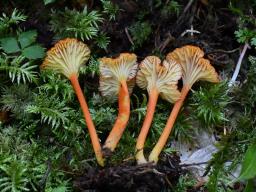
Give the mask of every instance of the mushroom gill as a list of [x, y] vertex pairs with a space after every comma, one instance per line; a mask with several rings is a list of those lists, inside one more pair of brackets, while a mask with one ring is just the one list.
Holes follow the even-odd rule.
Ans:
[[144, 156], [143, 150], [145, 141], [151, 124], [153, 119], [153, 117], [159, 94], [164, 99], [172, 103], [178, 100], [180, 96], [180, 92], [178, 91], [177, 86], [178, 81], [181, 77], [182, 74], [180, 65], [173, 61], [169, 62], [169, 61], [164, 60], [162, 64], [160, 59], [155, 56], [147, 56], [141, 63], [139, 67], [139, 71], [138, 72], [136, 81], [138, 86], [143, 89], [147, 89], [148, 94], [149, 98], [147, 106], [147, 112], [144, 120], [143, 125], [139, 134], [136, 145], [136, 159], [138, 164], [146, 163], [147, 162]]
[[88, 129], [95, 155], [99, 165], [104, 166], [104, 161], [103, 157], [100, 143], [94, 124], [90, 115], [88, 107], [84, 96], [78, 80], [78, 74], [80, 66], [87, 62], [89, 58], [90, 54], [90, 50], [87, 45], [81, 42], [76, 39], [70, 38], [65, 38], [67, 39], [61, 40], [54, 45], [54, 47], [49, 50], [45, 59], [41, 67], [43, 69], [50, 69], [63, 74], [65, 76], [70, 80], [79, 101]]
[[184, 86], [185, 85], [190, 85], [190, 88], [197, 81], [201, 80], [215, 83], [219, 82], [218, 74], [216, 72], [214, 68], [210, 63], [209, 60], [203, 58], [204, 54], [204, 53], [200, 48], [195, 46], [188, 45], [181, 48], [177, 48], [172, 52], [167, 55], [166, 59], [170, 61], [175, 61], [181, 65], [183, 72], [182, 78]]
[[109, 100], [115, 101], [118, 97], [118, 103], [119, 109], [117, 118], [111, 131], [104, 144], [103, 148], [112, 151], [115, 149], [125, 129], [129, 119], [130, 113], [130, 94], [135, 84], [135, 78], [137, 71], [138, 66], [137, 63], [137, 55], [130, 53], [121, 53], [119, 57], [115, 58], [103, 58], [99, 59], [100, 65], [100, 87], [99, 89], [102, 95], [109, 98]]
[[67, 38], [63, 40], [61, 40], [55, 44], [53, 48], [50, 49], [47, 53], [47, 55], [42, 65], [41, 64], [41, 68], [48, 68], [59, 72], [66, 76], [68, 78], [69, 78], [74, 74], [78, 75], [78, 72], [81, 65], [88, 61], [90, 54], [90, 50], [87, 45], [82, 42], [81, 42], [76, 39], [71, 38]]

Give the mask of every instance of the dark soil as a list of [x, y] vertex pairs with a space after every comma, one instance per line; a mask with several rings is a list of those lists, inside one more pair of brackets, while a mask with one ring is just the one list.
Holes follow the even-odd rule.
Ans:
[[104, 191], [104, 192], [109, 191], [113, 192], [117, 191], [134, 192], [146, 192], [161, 191], [165, 189], [171, 189], [175, 186], [178, 181], [179, 177], [183, 171], [179, 165], [180, 161], [179, 156], [175, 155], [163, 157], [160, 162], [156, 165], [151, 164], [137, 165], [134, 161], [124, 162], [123, 164], [115, 166], [109, 166], [105, 168], [101, 169], [96, 168], [92, 168], [84, 170], [84, 174], [74, 179], [74, 186], [77, 191], [89, 191], [91, 190], [99, 192]]

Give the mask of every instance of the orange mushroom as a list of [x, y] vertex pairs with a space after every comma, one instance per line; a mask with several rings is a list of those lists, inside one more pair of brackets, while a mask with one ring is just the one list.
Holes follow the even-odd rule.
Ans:
[[119, 57], [115, 58], [102, 58], [99, 60], [100, 64], [100, 91], [103, 96], [111, 98], [111, 100], [115, 100], [118, 96], [118, 103], [119, 109], [118, 116], [110, 133], [105, 142], [103, 148], [112, 151], [114, 151], [127, 125], [129, 119], [130, 113], [130, 94], [135, 84], [135, 78], [137, 71], [138, 66], [137, 63], [137, 56], [134, 54], [126, 53], [122, 53]]
[[56, 43], [54, 47], [49, 50], [45, 59], [41, 67], [49, 69], [54, 70], [63, 74], [70, 80], [73, 87], [76, 93], [81, 106], [88, 129], [91, 140], [96, 157], [97, 161], [99, 165], [104, 166], [104, 161], [103, 157], [100, 143], [94, 124], [90, 115], [89, 110], [78, 80], [79, 69], [81, 65], [83, 65], [89, 58], [90, 54], [90, 50], [87, 45], [75, 39], [67, 38]]
[[182, 72], [180, 65], [173, 61], [169, 62], [164, 60], [161, 66], [161, 61], [158, 57], [154, 56], [147, 56], [141, 63], [139, 67], [139, 72], [138, 70], [136, 81], [139, 87], [143, 89], [147, 89], [149, 97], [147, 108], [147, 112], [144, 120], [143, 125], [139, 134], [136, 145], [136, 157], [138, 165], [147, 162], [144, 156], [143, 150], [145, 141], [151, 124], [153, 119], [153, 117], [159, 94], [164, 99], [172, 103], [178, 100], [180, 96], [180, 93], [177, 88], [177, 84], [179, 79], [181, 78]]
[[149, 161], [157, 163], [158, 157], [166, 143], [171, 132], [173, 126], [178, 114], [189, 91], [194, 83], [199, 80], [203, 80], [215, 83], [219, 82], [218, 74], [216, 72], [214, 68], [210, 63], [209, 60], [203, 58], [204, 53], [199, 47], [193, 46], [188, 45], [181, 48], [177, 48], [172, 52], [167, 55], [166, 59], [171, 62], [175, 61], [181, 65], [183, 73], [182, 75], [183, 87], [181, 91], [181, 96], [179, 100], [175, 104], [169, 117], [165, 127], [157, 143], [151, 152], [149, 157]]

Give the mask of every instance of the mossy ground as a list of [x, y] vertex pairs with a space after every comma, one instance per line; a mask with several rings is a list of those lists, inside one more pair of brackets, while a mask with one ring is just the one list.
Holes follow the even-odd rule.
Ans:
[[[85, 124], [74, 93], [68, 81], [58, 75], [40, 71], [39, 67], [43, 59], [32, 60], [28, 59], [20, 63], [11, 63], [17, 56], [22, 56], [22, 52], [6, 53], [1, 47], [0, 52], [0, 167], [0, 178], [6, 178], [15, 173], [18, 180], [8, 180], [7, 186], [15, 185], [24, 187], [31, 191], [91, 191], [192, 191], [238, 191], [245, 186], [238, 181], [238, 186], [230, 186], [226, 180], [218, 184], [218, 180], [223, 180], [228, 178], [232, 168], [242, 161], [245, 151], [255, 139], [255, 102], [256, 62], [252, 59], [248, 60], [248, 55], [256, 55], [253, 46], [246, 54], [238, 79], [240, 85], [228, 91], [224, 86], [214, 86], [198, 83], [193, 88], [194, 93], [190, 93], [176, 124], [175, 131], [171, 139], [194, 143], [193, 134], [198, 127], [215, 134], [220, 141], [219, 152], [213, 158], [206, 171], [210, 176], [210, 183], [204, 183], [201, 187], [195, 188], [196, 184], [195, 179], [179, 165], [179, 157], [177, 152], [169, 154], [172, 150], [169, 144], [161, 157], [159, 164], [155, 166], [150, 164], [137, 167], [134, 158], [136, 138], [144, 118], [147, 100], [147, 92], [135, 87], [131, 99], [131, 115], [129, 124], [115, 152], [109, 159], [105, 168], [99, 168], [96, 163]], [[118, 7], [118, 11], [105, 2], [110, 1], [57, 0], [45, 5], [46, 0], [2, 0], [0, 4], [0, 12], [10, 16], [15, 8], [27, 15], [26, 20], [18, 23], [10, 22], [7, 28], [0, 20], [0, 38], [11, 37], [17, 38], [21, 31], [37, 30], [37, 36], [35, 41], [47, 50], [58, 40], [65, 37], [75, 37], [87, 43], [93, 52], [87, 67], [81, 69], [79, 80], [84, 91], [101, 141], [105, 140], [114, 122], [117, 112], [117, 103], [111, 103], [101, 98], [98, 90], [99, 74], [97, 59], [104, 56], [116, 56], [121, 52], [134, 52], [138, 57], [139, 63], [145, 56], [156, 55], [163, 59], [167, 53], [178, 47], [189, 44], [198, 46], [205, 51], [205, 56], [217, 70], [222, 80], [229, 78], [233, 72], [242, 48], [234, 32], [239, 29], [255, 29], [255, 24], [250, 19], [255, 19], [255, 3], [231, 0], [194, 0], [190, 6], [186, 0], [167, 1], [151, 0], [142, 1], [134, 0], [122, 1], [114, 0], [110, 2]], [[171, 104], [159, 99], [154, 120], [145, 148], [146, 154], [150, 151], [158, 138], [170, 112]], [[35, 80], [26, 79], [19, 84], [17, 81], [19, 73], [15, 73], [7, 66], [20, 69], [27, 61], [37, 67], [32, 70]], [[190, 33], [182, 34], [191, 27], [201, 33]], [[232, 166], [224, 168], [224, 162], [233, 160]], [[205, 111], [212, 116], [207, 118], [199, 114]], [[83, 12], [86, 4], [88, 12]], [[87, 15], [93, 11], [92, 18]], [[9, 77], [14, 73], [14, 79]], [[212, 110], [217, 105], [218, 110]], [[214, 99], [211, 93], [215, 94]]]

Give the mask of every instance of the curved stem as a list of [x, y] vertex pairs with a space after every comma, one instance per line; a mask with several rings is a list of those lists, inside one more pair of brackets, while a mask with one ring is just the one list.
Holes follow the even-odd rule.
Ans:
[[242, 61], [245, 54], [248, 48], [250, 48], [249, 44], [247, 43], [245, 43], [245, 44], [238, 60], [235, 70], [231, 79], [228, 85], [229, 85], [230, 88], [235, 82], [239, 73], [241, 66]]
[[149, 131], [153, 118], [158, 97], [159, 93], [157, 90], [158, 89], [153, 89], [149, 94], [149, 100], [147, 106], [147, 110], [145, 118], [137, 140], [136, 147], [136, 159], [138, 164], [140, 164], [147, 163], [146, 159], [145, 159], [143, 150], [147, 135]]
[[151, 152], [149, 157], [149, 161], [152, 162], [157, 163], [158, 159], [158, 158], [166, 143], [171, 132], [176, 119], [179, 112], [188, 93], [190, 89], [190, 86], [186, 85], [184, 85], [181, 91], [181, 95], [180, 99], [176, 102], [169, 117], [165, 127], [157, 143]]
[[77, 75], [76, 74], [72, 74], [69, 78], [74, 89], [78, 99], [84, 116], [88, 129], [92, 144], [95, 154], [97, 161], [99, 165], [104, 166], [104, 161], [103, 157], [100, 143], [95, 127], [91, 117], [90, 114], [86, 101], [80, 86]]
[[114, 151], [121, 137], [122, 136], [128, 122], [130, 114], [130, 98], [128, 89], [126, 81], [122, 81], [121, 84], [119, 92], [118, 101], [119, 109], [118, 116], [112, 129], [104, 144], [103, 148], [106, 148], [110, 150], [110, 151]]

